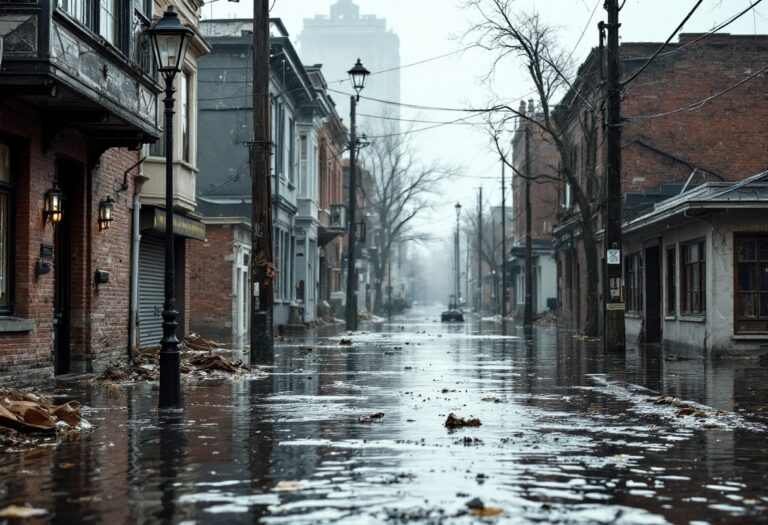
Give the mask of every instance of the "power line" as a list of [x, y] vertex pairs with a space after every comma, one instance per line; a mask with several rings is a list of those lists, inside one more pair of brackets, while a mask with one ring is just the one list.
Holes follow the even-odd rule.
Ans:
[[768, 70], [768, 64], [759, 70], [743, 79], [737, 83], [719, 92], [709, 96], [696, 102], [691, 103], [673, 110], [668, 111], [655, 114], [630, 117], [628, 117], [628, 120], [644, 120], [663, 117], [678, 113], [685, 111], [693, 111], [699, 109], [709, 102], [718, 98], [730, 92], [751, 80], [757, 77], [764, 72]]
[[[496, 107], [483, 109], [469, 108], [453, 108], [429, 106], [404, 103], [374, 98], [361, 95], [359, 98], [380, 103], [413, 109], [417, 109], [433, 111], [442, 111], [472, 113], [485, 113], [497, 109]], [[350, 93], [330, 88], [327, 89], [329, 91], [347, 96], [357, 96]]]
[[[409, 130], [403, 132], [373, 136], [368, 136], [368, 139], [374, 139], [387, 138], [391, 137], [408, 135], [416, 133], [430, 130], [442, 127], [448, 125], [459, 123], [478, 116], [478, 114], [475, 114], [457, 119], [452, 121], [444, 122], [439, 123], [435, 125], [422, 128], [415, 129]], [[489, 112], [494, 110], [485, 110], [485, 113]]]
[[[764, 0], [754, 0], [748, 7], [737, 13], [714, 27], [709, 31], [705, 33], [693, 40], [659, 55], [661, 57], [665, 57], [684, 50], [706, 39], [715, 34], [719, 31], [727, 27], [734, 22], [761, 3]], [[647, 59], [651, 57], [632, 57], [639, 60], [644, 58]]]
[[[427, 63], [451, 56], [461, 53], [469, 49], [474, 46], [466, 46], [466, 47], [447, 53], [425, 59], [415, 62], [391, 68], [372, 72], [371, 71], [370, 76], [387, 73]], [[338, 79], [340, 80], [328, 81], [327, 84], [336, 84], [348, 82], [349, 79]]]
[[704, 0], [698, 0], [697, 2], [686, 16], [680, 23], [667, 39], [657, 50], [629, 79], [621, 83], [624, 86], [630, 83], [642, 73], [659, 55], [679, 32], [700, 6]]
[[369, 118], [392, 121], [405, 122], [411, 123], [426, 124], [460, 124], [474, 126], [484, 125], [479, 123], [463, 122], [458, 122], [454, 121], [450, 122], [443, 121], [427, 120], [411, 119], [391, 117], [380, 115], [376, 115], [364, 114], [358, 113], [358, 116]]

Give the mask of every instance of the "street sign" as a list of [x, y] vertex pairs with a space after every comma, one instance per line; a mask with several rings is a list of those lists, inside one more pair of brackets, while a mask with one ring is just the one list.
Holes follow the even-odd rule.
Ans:
[[621, 254], [620, 250], [616, 249], [608, 249], [606, 259], [608, 265], [620, 265], [621, 261]]

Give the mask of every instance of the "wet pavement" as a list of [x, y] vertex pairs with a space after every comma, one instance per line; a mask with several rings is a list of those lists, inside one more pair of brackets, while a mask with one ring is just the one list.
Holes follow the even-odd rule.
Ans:
[[[147, 383], [124, 386], [85, 384], [62, 386], [55, 391], [61, 401], [74, 397], [85, 402], [84, 415], [96, 428], [72, 440], [50, 441], [39, 447], [0, 451], [0, 506], [28, 504], [49, 512], [38, 522], [83, 523], [467, 523], [659, 524], [768, 523], [768, 368], [755, 361], [665, 361], [654, 348], [604, 356], [597, 343], [551, 327], [538, 327], [530, 339], [517, 326], [471, 320], [463, 325], [440, 325], [438, 310], [420, 310], [351, 336], [352, 346], [341, 345], [332, 330], [280, 343], [273, 370], [234, 381], [217, 379], [184, 384], [185, 411], [158, 416], [156, 386]], [[443, 426], [448, 414], [481, 419], [481, 427], [450, 430]], [[478, 497], [499, 516], [480, 517], [470, 514], [466, 503]]]

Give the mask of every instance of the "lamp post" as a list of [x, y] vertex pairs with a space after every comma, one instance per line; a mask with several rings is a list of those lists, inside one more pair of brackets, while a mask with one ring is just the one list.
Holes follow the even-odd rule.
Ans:
[[461, 209], [461, 205], [457, 202], [455, 206], [456, 216], [456, 224], [455, 247], [455, 259], [456, 263], [455, 282], [455, 293], [454, 297], [455, 305], [455, 309], [459, 310], [460, 278], [460, 261], [459, 238], [459, 222]]
[[367, 78], [370, 73], [362, 64], [359, 58], [353, 68], [348, 71], [356, 95], [351, 95], [350, 112], [350, 140], [349, 149], [350, 155], [349, 178], [349, 220], [348, 249], [347, 264], [348, 262], [345, 317], [347, 330], [355, 330], [357, 326], [357, 288], [355, 227], [356, 211], [356, 161], [358, 145], [356, 134], [356, 105], [360, 97], [360, 92], [364, 89]]
[[193, 32], [180, 22], [173, 6], [170, 6], [159, 21], [148, 30], [153, 46], [157, 67], [165, 82], [165, 120], [164, 129], [165, 135], [166, 179], [165, 226], [166, 230], [164, 298], [163, 316], [163, 336], [161, 340], [160, 367], [159, 404], [160, 408], [181, 407], [179, 342], [176, 333], [178, 311], [176, 309], [175, 284], [175, 264], [173, 214], [173, 150], [174, 78], [182, 70], [187, 47]]

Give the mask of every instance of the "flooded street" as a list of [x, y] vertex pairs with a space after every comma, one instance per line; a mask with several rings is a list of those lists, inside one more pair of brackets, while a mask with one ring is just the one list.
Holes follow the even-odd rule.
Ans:
[[[0, 506], [29, 504], [48, 511], [42, 522], [93, 523], [474, 523], [480, 520], [496, 523], [755, 523], [768, 521], [768, 410], [768, 369], [754, 361], [665, 361], [656, 349], [604, 356], [597, 344], [551, 327], [538, 327], [529, 340], [519, 327], [469, 319], [466, 324], [440, 325], [437, 310], [418, 310], [350, 337], [352, 345], [339, 345], [342, 335], [330, 332], [280, 342], [273, 371], [239, 380], [211, 380], [184, 384], [185, 410], [158, 417], [156, 386], [147, 383], [124, 386], [81, 384], [62, 386], [55, 392], [61, 401], [76, 397], [85, 403], [84, 415], [96, 428], [76, 438], [24, 449], [4, 450], [0, 457]], [[451, 430], [443, 426], [449, 414], [480, 419], [482, 426]], [[469, 509], [468, 501], [480, 499], [485, 509]]]

